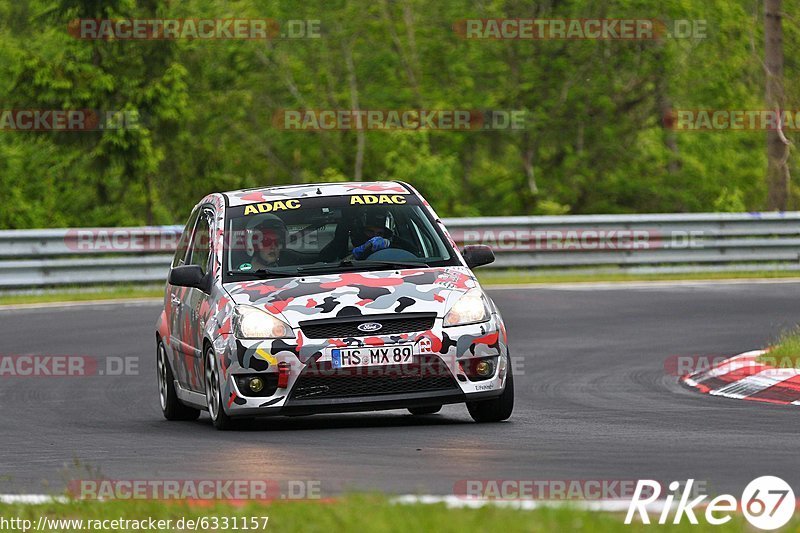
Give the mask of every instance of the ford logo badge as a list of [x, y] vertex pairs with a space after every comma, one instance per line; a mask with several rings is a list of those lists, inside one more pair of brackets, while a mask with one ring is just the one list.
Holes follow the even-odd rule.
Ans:
[[369, 322], [367, 323], [363, 323], [357, 326], [357, 330], [364, 332], [374, 332], [383, 328], [382, 324], [375, 322]]

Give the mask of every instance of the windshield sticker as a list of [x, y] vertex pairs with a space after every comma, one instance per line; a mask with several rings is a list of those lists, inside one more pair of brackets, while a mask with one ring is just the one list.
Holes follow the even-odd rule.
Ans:
[[294, 199], [284, 201], [280, 200], [271, 202], [265, 202], [257, 204], [247, 205], [244, 211], [244, 215], [248, 215], [262, 213], [267, 213], [284, 210], [297, 209], [301, 207], [301, 203], [300, 200]]
[[387, 204], [396, 204], [398, 205], [407, 203], [406, 197], [402, 195], [354, 195], [350, 197], [350, 204], [353, 205], [357, 204], [364, 205]]

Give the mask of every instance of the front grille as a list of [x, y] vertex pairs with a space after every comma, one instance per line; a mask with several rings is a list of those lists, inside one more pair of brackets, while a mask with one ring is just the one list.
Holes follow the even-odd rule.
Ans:
[[[402, 315], [398, 317], [370, 316], [362, 316], [343, 319], [330, 319], [300, 322], [300, 326], [303, 333], [307, 338], [320, 339], [342, 338], [400, 334], [405, 333], [427, 331], [433, 327], [436, 314], [420, 314], [418, 315]], [[383, 326], [380, 330], [372, 332], [364, 332], [357, 329], [360, 324], [377, 322]]]
[[306, 368], [298, 379], [290, 395], [290, 400], [304, 400], [361, 397], [408, 393], [450, 391], [457, 392], [461, 390], [446, 365], [438, 358], [415, 365], [407, 365], [391, 367], [374, 367], [333, 370], [328, 363], [320, 363], [318, 368]]

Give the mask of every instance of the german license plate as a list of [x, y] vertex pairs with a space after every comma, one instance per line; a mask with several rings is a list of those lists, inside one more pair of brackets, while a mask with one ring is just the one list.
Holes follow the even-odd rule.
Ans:
[[413, 344], [397, 344], [399, 345], [378, 346], [370, 347], [331, 349], [331, 359], [333, 368], [344, 368], [409, 364], [414, 362]]

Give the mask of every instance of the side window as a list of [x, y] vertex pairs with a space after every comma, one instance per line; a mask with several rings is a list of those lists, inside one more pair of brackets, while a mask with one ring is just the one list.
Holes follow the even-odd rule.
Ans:
[[424, 258], [425, 257], [430, 257], [434, 255], [434, 247], [429, 235], [424, 233], [420, 229], [416, 221], [412, 219], [409, 222], [414, 234], [414, 240], [421, 245]]
[[211, 250], [210, 220], [211, 215], [208, 211], [204, 211], [198, 220], [192, 240], [191, 249], [191, 256], [187, 264], [196, 265], [200, 266], [204, 273], [206, 274]]
[[199, 207], [192, 212], [184, 228], [177, 245], [175, 254], [172, 263], [173, 268], [183, 264], [189, 247], [190, 238], [200, 211]]

